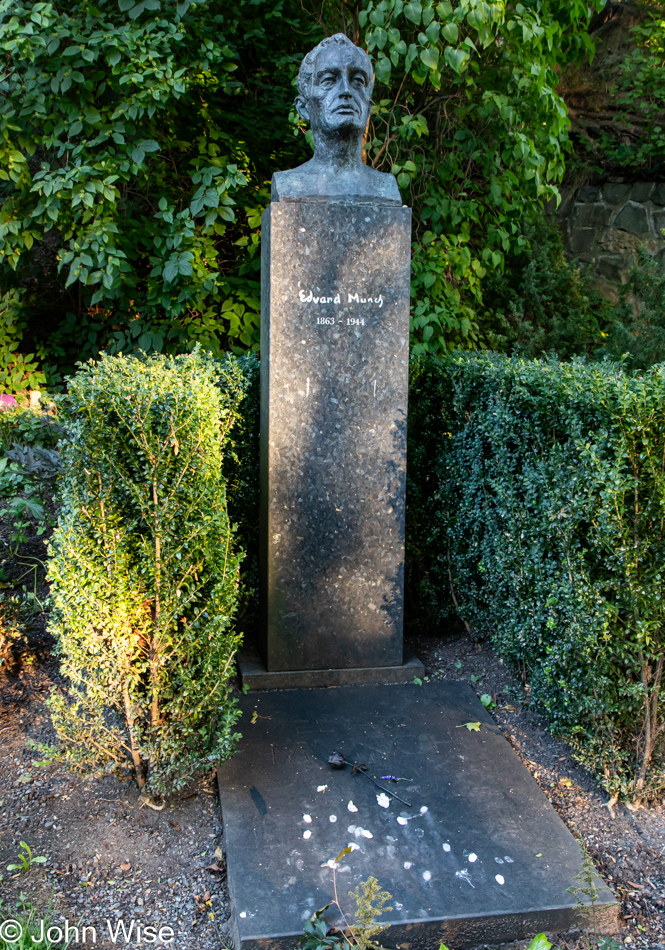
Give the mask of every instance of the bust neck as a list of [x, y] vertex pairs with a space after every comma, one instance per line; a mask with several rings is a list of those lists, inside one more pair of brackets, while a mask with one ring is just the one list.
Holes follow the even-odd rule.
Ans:
[[362, 155], [362, 134], [355, 130], [347, 136], [340, 136], [338, 132], [333, 136], [317, 130], [314, 134], [315, 153], [311, 163], [322, 170], [326, 169], [336, 174], [357, 171], [363, 167]]

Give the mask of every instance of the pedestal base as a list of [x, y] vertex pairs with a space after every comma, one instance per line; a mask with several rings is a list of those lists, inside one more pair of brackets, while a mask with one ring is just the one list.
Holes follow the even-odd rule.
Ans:
[[238, 661], [242, 684], [250, 690], [266, 690], [378, 684], [386, 685], [395, 684], [412, 684], [415, 678], [423, 679], [424, 667], [421, 661], [408, 651], [404, 651], [404, 665], [397, 667], [383, 667], [350, 669], [268, 672], [262, 661], [256, 657], [241, 656]]

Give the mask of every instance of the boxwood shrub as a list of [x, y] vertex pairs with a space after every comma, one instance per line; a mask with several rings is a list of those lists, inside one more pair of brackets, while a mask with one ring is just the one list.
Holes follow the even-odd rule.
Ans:
[[[105, 357], [85, 365], [71, 381], [61, 408], [67, 436], [61, 444], [63, 468], [59, 524], [52, 538], [49, 567], [52, 601], [50, 628], [56, 637], [66, 686], [50, 698], [54, 721], [67, 762], [84, 770], [131, 769], [146, 797], [177, 791], [199, 770], [215, 766], [235, 750], [237, 709], [229, 686], [239, 636], [233, 623], [238, 601], [240, 553], [227, 512], [225, 453], [243, 442], [245, 427], [239, 409], [251, 381], [251, 368], [235, 358], [220, 362], [196, 352], [178, 357]], [[244, 469], [235, 463], [233, 488], [242, 509]], [[237, 422], [236, 442], [226, 445]]]
[[408, 588], [412, 622], [434, 624], [456, 612], [473, 633], [489, 637], [500, 654], [522, 673], [533, 703], [547, 715], [553, 732], [569, 741], [579, 758], [598, 775], [610, 793], [638, 799], [656, 795], [665, 787], [663, 764], [663, 702], [661, 689], [665, 648], [665, 365], [637, 377], [626, 373], [620, 365], [510, 359], [489, 353], [420, 359], [412, 365], [409, 431], [409, 471], [407, 520]]

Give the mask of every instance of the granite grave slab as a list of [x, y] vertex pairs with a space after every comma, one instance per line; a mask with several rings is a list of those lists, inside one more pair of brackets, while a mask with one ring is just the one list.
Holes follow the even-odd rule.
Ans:
[[[243, 695], [240, 752], [218, 771], [236, 950], [286, 950], [302, 932], [304, 921], [333, 898], [331, 861], [349, 844], [352, 848], [337, 870], [337, 888], [345, 913], [353, 909], [347, 893], [372, 874], [393, 895], [391, 912], [381, 919], [392, 925], [380, 938], [385, 947], [431, 950], [442, 941], [455, 950], [527, 937], [544, 930], [559, 932], [587, 921], [568, 889], [583, 866], [580, 848], [467, 683], [443, 682], [418, 685], [346, 687], [314, 690], [299, 689]], [[367, 769], [386, 789], [399, 795], [408, 806], [376, 788], [364, 775], [329, 768], [328, 757], [336, 750]], [[606, 933], [616, 928], [619, 911], [609, 890], [599, 881], [598, 920]], [[479, 732], [466, 729], [467, 722], [480, 722]], [[380, 777], [391, 775], [401, 780], [394, 784]]]

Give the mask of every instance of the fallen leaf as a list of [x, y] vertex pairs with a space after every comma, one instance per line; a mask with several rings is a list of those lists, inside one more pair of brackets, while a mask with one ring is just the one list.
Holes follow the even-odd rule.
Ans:
[[131, 864], [129, 863], [124, 863], [126, 864], [122, 864], [119, 866], [121, 871], [126, 872], [130, 870], [131, 868]]
[[473, 731], [477, 732], [480, 731], [481, 723], [479, 722], [468, 722], [457, 726], [456, 728], [466, 727], [468, 731]]
[[31, 782], [33, 777], [29, 774], [25, 773], [18, 777], [17, 782], [19, 783], [26, 784]]
[[224, 862], [224, 857], [222, 849], [218, 846], [214, 852], [214, 856], [217, 861], [217, 862], [222, 863]]
[[181, 828], [177, 822], [172, 820], [167, 820], [169, 825], [175, 829], [176, 830], [180, 832]]

